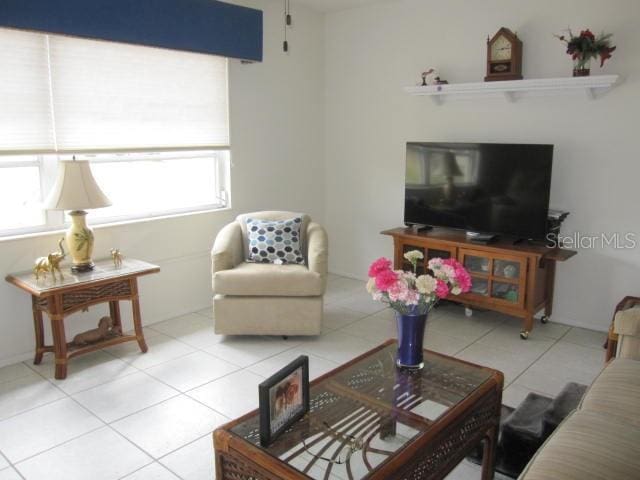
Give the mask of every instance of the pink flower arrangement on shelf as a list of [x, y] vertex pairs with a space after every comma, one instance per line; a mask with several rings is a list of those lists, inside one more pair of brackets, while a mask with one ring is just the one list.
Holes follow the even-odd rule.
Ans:
[[471, 277], [464, 267], [454, 259], [432, 258], [427, 265], [432, 274], [417, 275], [417, 269], [418, 261], [424, 258], [423, 253], [417, 250], [408, 251], [404, 256], [412, 265], [413, 271], [393, 270], [391, 261], [386, 258], [379, 258], [371, 264], [368, 272], [369, 280], [367, 284], [367, 291], [372, 295], [374, 300], [388, 303], [390, 307], [404, 315], [417, 315], [426, 314], [439, 300], [451, 295], [458, 295], [469, 291], [471, 287]]

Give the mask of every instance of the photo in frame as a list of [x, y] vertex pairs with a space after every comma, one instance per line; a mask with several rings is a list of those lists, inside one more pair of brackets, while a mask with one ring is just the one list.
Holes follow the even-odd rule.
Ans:
[[268, 446], [285, 430], [292, 424], [304, 416], [309, 410], [309, 357], [302, 355], [259, 385], [260, 442], [262, 446]]

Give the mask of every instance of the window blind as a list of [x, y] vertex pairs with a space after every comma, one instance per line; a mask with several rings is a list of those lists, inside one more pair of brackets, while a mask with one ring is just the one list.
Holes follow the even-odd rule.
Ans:
[[211, 148], [228, 146], [227, 59], [208, 55], [57, 36], [50, 36], [51, 73], [57, 144], [59, 151], [163, 149], [168, 148]]
[[45, 35], [4, 29], [0, 29], [0, 152], [43, 151], [53, 151], [55, 146], [49, 87], [49, 77], [46, 39]]
[[47, 37], [43, 34], [28, 34], [0, 29], [0, 47], [0, 62], [6, 56], [24, 71], [3, 68], [0, 72], [0, 92], [11, 99], [11, 112], [0, 107], [0, 150], [42, 150], [62, 152], [94, 152], [229, 148], [227, 62], [225, 58], [202, 54], [52, 35]]

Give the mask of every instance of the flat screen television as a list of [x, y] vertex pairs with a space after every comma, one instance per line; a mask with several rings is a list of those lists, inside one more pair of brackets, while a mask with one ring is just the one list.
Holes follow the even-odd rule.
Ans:
[[475, 232], [506, 235], [524, 239], [543, 240], [547, 232], [547, 223], [552, 167], [553, 145], [513, 144], [408, 142], [406, 150], [405, 201], [404, 220], [407, 225], [422, 225], [455, 228]]

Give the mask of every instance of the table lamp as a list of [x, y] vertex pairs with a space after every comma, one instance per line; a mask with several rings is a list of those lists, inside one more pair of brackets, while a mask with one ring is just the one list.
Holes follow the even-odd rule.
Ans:
[[86, 209], [100, 208], [110, 206], [111, 202], [97, 185], [90, 168], [89, 161], [85, 160], [76, 160], [74, 156], [72, 160], [63, 160], [59, 162], [58, 174], [56, 182], [45, 203], [45, 208], [56, 210], [70, 210], [71, 224], [65, 236], [67, 245], [72, 261], [71, 271], [75, 273], [90, 271], [95, 267], [92, 259], [94, 236], [92, 231], [86, 224]]

